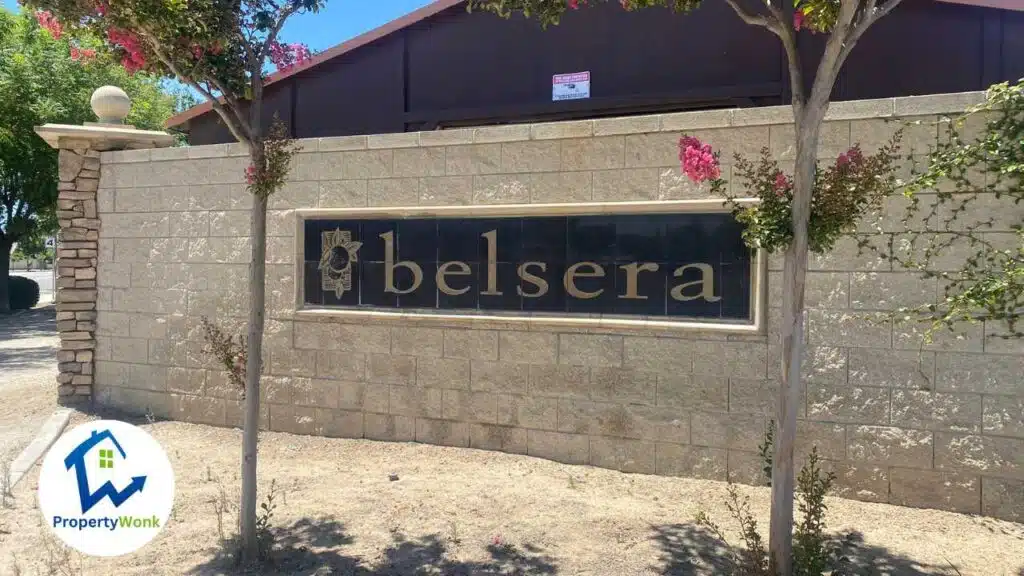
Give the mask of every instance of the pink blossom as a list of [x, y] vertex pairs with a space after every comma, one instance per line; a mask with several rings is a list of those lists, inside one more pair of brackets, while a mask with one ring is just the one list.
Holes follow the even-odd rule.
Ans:
[[121, 61], [122, 66], [131, 74], [143, 69], [146, 65], [146, 59], [142, 52], [142, 46], [138, 37], [134, 34], [128, 31], [110, 27], [107, 31], [107, 38], [110, 44], [121, 48], [124, 52]]
[[776, 174], [774, 185], [774, 189], [777, 196], [781, 197], [791, 186], [791, 182], [783, 172], [779, 171]]
[[272, 63], [281, 71], [285, 71], [312, 58], [312, 53], [306, 45], [299, 43], [283, 44], [276, 41], [271, 44], [269, 57]]
[[717, 180], [720, 176], [719, 160], [709, 144], [702, 143], [699, 139], [687, 136], [682, 136], [679, 142], [679, 157], [683, 171], [693, 182], [703, 182], [709, 180]]
[[851, 165], [855, 167], [859, 165], [863, 162], [864, 158], [859, 146], [854, 146], [845, 153], [841, 153], [837, 158], [836, 165], [839, 168], [844, 168]]
[[798, 31], [803, 27], [805, 20], [805, 14], [799, 10], [795, 10], [793, 20], [794, 29]]
[[46, 11], [37, 11], [35, 16], [40, 27], [48, 31], [55, 40], [59, 40], [62, 34], [62, 26], [50, 12]]
[[204, 52], [202, 47], [198, 45], [193, 45], [191, 49], [192, 54], [194, 59], [198, 60], [202, 58]]

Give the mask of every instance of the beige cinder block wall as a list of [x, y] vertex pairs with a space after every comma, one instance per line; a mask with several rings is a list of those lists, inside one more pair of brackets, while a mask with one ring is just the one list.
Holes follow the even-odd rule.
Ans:
[[[781, 265], [777, 257], [769, 263], [767, 330], [759, 336], [701, 330], [560, 328], [509, 323], [310, 316], [296, 312], [296, 209], [320, 208], [610, 202], [707, 198], [706, 193], [679, 174], [677, 144], [681, 132], [699, 136], [720, 149], [727, 164], [736, 151], [751, 156], [767, 145], [782, 160], [793, 157], [793, 129], [788, 108], [779, 107], [416, 133], [303, 140], [286, 188], [270, 200], [263, 416], [268, 429], [295, 433], [421, 442], [507, 451], [627, 471], [753, 482], [762, 468], [756, 451], [774, 407], [779, 376], [778, 312]], [[839, 494], [853, 498], [1024, 519], [1024, 343], [984, 338], [991, 326], [971, 325], [960, 339], [944, 335], [924, 346], [912, 327], [875, 322], [873, 315], [934, 297], [939, 286], [857, 251], [851, 238], [829, 255], [812, 258], [809, 271], [806, 388], [799, 426], [799, 454], [816, 445], [838, 472]], [[96, 399], [99, 404], [213, 425], [239, 426], [242, 412], [239, 394], [204, 353], [199, 317], [210, 316], [229, 329], [240, 330], [246, 314], [250, 200], [241, 181], [247, 158], [237, 145], [104, 153], [98, 201], [102, 226], [99, 255]], [[908, 130], [903, 145], [921, 152], [940, 135], [935, 115], [960, 111], [980, 97], [979, 93], [834, 103], [823, 131], [821, 156], [833, 158], [854, 143], [876, 148], [896, 127], [885, 120], [897, 115], [925, 122]], [[887, 231], [897, 232], [899, 216], [895, 210], [880, 221]]]

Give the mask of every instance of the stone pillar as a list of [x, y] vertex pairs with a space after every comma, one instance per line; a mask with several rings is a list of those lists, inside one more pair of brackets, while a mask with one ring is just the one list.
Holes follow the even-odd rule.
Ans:
[[57, 328], [61, 342], [61, 348], [57, 355], [59, 394], [62, 403], [76, 403], [90, 398], [93, 379], [93, 361], [97, 313], [96, 308], [97, 293], [96, 284], [98, 245], [100, 222], [97, 216], [97, 194], [100, 165], [100, 152], [91, 148], [89, 140], [63, 139], [59, 143], [58, 223], [60, 228], [56, 250], [57, 276], [55, 298], [57, 310]]
[[57, 282], [55, 288], [58, 332], [61, 344], [57, 355], [58, 367], [59, 403], [65, 405], [80, 405], [91, 403], [94, 372], [95, 335], [97, 322], [97, 264], [99, 239], [102, 231], [97, 209], [97, 193], [101, 171], [101, 151], [171, 146], [173, 137], [163, 132], [138, 130], [122, 123], [130, 109], [130, 101], [125, 93], [116, 87], [105, 86], [94, 92], [91, 102], [93, 110], [103, 123], [87, 123], [83, 126], [49, 124], [36, 128], [36, 132], [58, 151], [58, 198], [57, 212], [59, 227], [56, 250]]

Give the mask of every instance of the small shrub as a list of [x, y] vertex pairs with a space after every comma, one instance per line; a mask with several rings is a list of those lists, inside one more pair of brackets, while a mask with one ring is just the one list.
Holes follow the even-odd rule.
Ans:
[[258, 543], [258, 557], [263, 562], [270, 562], [274, 543], [274, 539], [271, 524], [274, 512], [277, 506], [275, 499], [279, 495], [277, 489], [275, 480], [272, 480], [266, 498], [266, 502], [262, 503], [256, 519], [256, 531]]
[[228, 375], [230, 382], [240, 390], [243, 398], [245, 393], [246, 366], [247, 362], [247, 348], [245, 336], [234, 336], [226, 333], [214, 324], [207, 317], [203, 316], [199, 319], [204, 332], [204, 339], [206, 343], [205, 351], [216, 360]]
[[[798, 476], [796, 494], [800, 521], [795, 525], [792, 558], [794, 576], [841, 576], [848, 559], [841, 555], [842, 546], [838, 539], [826, 533], [825, 513], [828, 509], [824, 499], [835, 479], [834, 473], [822, 471], [818, 452], [814, 447]], [[727, 507], [733, 519], [739, 524], [744, 545], [740, 551], [732, 553], [731, 560], [733, 576], [772, 576], [769, 566], [769, 555], [764, 542], [758, 531], [757, 522], [750, 510], [748, 498], [740, 496], [736, 487], [729, 483]], [[712, 532], [716, 537], [725, 542], [724, 532], [703, 511], [697, 515], [696, 523]]]
[[9, 276], [9, 305], [11, 310], [25, 310], [30, 309], [38, 304], [40, 297], [40, 291], [38, 283], [31, 279], [19, 276]]

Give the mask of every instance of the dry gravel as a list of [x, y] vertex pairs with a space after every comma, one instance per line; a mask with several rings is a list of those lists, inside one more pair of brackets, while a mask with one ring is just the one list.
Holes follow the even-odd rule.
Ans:
[[[722, 574], [722, 545], [691, 523], [701, 508], [723, 524], [729, 524], [723, 507], [724, 483], [629, 474], [581, 466], [570, 466], [523, 456], [413, 444], [333, 439], [266, 433], [261, 437], [260, 473], [264, 492], [273, 479], [280, 490], [273, 520], [278, 542], [276, 574], [606, 574]], [[831, 528], [857, 531], [862, 539], [852, 557], [871, 574], [954, 574], [988, 576], [1024, 576], [1024, 525], [952, 513], [829, 499]], [[116, 559], [71, 558], [84, 574], [218, 574], [232, 571], [220, 552], [215, 504], [223, 497], [233, 507], [237, 498], [240, 431], [179, 423], [142, 424], [166, 447], [176, 470], [178, 491], [173, 519], [156, 539], [136, 554]], [[16, 490], [16, 508], [0, 511], [0, 573], [46, 574], [47, 543], [34, 502], [38, 466]], [[768, 520], [768, 489], [741, 487], [764, 524]], [[225, 531], [232, 531], [237, 512], [233, 509], [221, 517]], [[76, 413], [71, 426], [87, 417]]]

